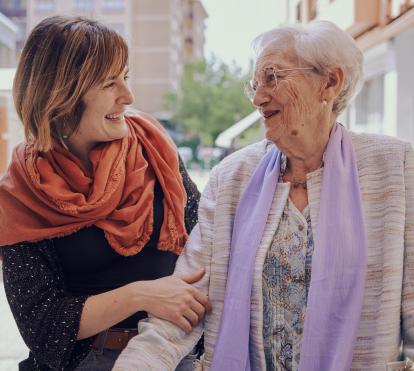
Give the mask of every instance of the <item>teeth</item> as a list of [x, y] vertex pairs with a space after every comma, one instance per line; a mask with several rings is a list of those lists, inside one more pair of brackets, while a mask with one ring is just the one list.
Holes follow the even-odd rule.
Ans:
[[109, 114], [105, 116], [106, 118], [111, 119], [115, 119], [113, 120], [118, 119], [116, 120], [121, 119], [122, 119], [124, 115], [122, 114], [124, 113], [116, 113], [112, 114]]

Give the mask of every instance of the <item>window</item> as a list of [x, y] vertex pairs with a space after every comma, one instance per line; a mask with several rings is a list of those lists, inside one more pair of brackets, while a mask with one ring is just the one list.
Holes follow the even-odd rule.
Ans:
[[8, 17], [14, 17], [25, 16], [26, 14], [26, 1], [22, 0], [0, 0], [0, 12], [7, 16]]
[[372, 78], [372, 79], [366, 81], [361, 91], [355, 100], [354, 107], [354, 121], [352, 129], [359, 131], [379, 133], [383, 133], [384, 109], [384, 75], [382, 74]]
[[54, 0], [37, 0], [34, 5], [34, 8], [36, 12], [51, 12], [55, 11], [55, 7], [56, 5]]
[[311, 20], [315, 19], [318, 15], [321, 5], [317, 0], [315, 0], [310, 3], [309, 16], [309, 20]]
[[296, 7], [296, 20], [297, 22], [301, 22], [302, 17], [301, 14], [301, 9], [302, 7], [301, 2], [299, 2]]
[[124, 0], [104, 0], [104, 5], [103, 3], [104, 10], [113, 11], [119, 11], [124, 10], [125, 6]]

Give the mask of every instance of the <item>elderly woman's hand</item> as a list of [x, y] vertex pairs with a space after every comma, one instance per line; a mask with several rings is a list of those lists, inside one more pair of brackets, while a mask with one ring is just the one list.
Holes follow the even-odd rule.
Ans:
[[201, 280], [205, 273], [204, 269], [195, 273], [183, 276], [169, 276], [150, 281], [139, 281], [132, 284], [133, 290], [133, 294], [139, 310], [144, 310], [154, 316], [170, 321], [188, 333], [202, 320], [206, 312], [211, 313], [211, 306], [206, 295], [191, 285], [192, 284]]

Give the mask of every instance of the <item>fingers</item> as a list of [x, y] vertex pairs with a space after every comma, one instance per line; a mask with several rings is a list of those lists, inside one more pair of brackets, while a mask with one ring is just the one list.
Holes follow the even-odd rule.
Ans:
[[199, 316], [198, 315], [195, 311], [190, 308], [183, 313], [183, 315], [192, 326], [193, 327], [197, 326], [200, 320]]
[[197, 315], [198, 322], [197, 323], [202, 320], [205, 314], [206, 310], [206, 309], [203, 305], [196, 301], [194, 301], [191, 307], [192, 311]]
[[187, 333], [190, 333], [192, 330], [192, 326], [188, 320], [185, 317], [181, 316], [178, 320], [173, 322], [173, 323], [179, 327], [184, 331]]
[[197, 282], [203, 277], [205, 273], [205, 269], [201, 269], [201, 270], [191, 274], [180, 276], [181, 279], [185, 282], [189, 284], [191, 284]]
[[194, 298], [200, 303], [202, 304], [208, 314], [211, 314], [212, 310], [212, 307], [208, 299], [208, 296], [204, 294], [198, 290], [194, 290], [196, 291], [193, 294]]
[[[187, 333], [190, 333], [193, 329], [193, 328], [197, 326], [203, 317], [205, 315], [200, 316], [197, 312], [190, 308], [187, 308], [182, 315], [178, 317], [174, 323]], [[201, 307], [201, 311], [204, 313], [204, 308], [198, 303], [193, 305], [197, 305]]]

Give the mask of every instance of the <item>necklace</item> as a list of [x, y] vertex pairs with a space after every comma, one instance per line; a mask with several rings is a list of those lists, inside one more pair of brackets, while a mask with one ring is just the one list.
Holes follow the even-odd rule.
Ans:
[[[290, 180], [285, 178], [285, 172], [282, 176], [282, 181], [285, 182], [290, 182], [292, 187], [295, 189], [300, 188], [304, 188], [302, 189], [307, 190], [307, 179], [304, 179], [294, 178]], [[323, 161], [322, 159], [321, 163], [317, 169], [313, 170], [314, 171], [318, 170], [323, 167]]]
[[283, 181], [289, 181], [294, 189], [300, 188], [304, 188], [302, 189], [307, 190], [307, 181], [305, 180], [301, 180], [293, 178], [291, 181], [290, 179], [290, 181], [283, 178]]

